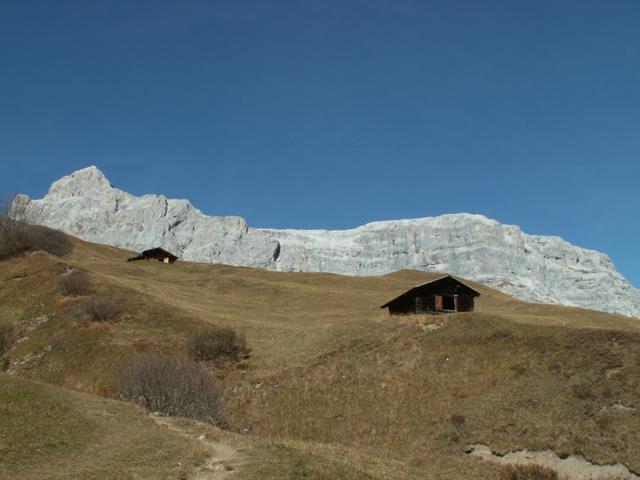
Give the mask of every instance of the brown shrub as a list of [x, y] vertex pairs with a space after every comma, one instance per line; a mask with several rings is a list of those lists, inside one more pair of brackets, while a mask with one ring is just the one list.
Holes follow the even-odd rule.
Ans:
[[65, 274], [60, 278], [59, 283], [60, 288], [63, 294], [69, 296], [89, 295], [92, 291], [92, 283], [89, 274], [84, 271], [74, 270]]
[[248, 356], [249, 350], [246, 345], [245, 337], [236, 333], [233, 329], [227, 328], [217, 328], [207, 331], [196, 333], [187, 338], [185, 342], [185, 349], [187, 354], [190, 359], [200, 361], [212, 361], [222, 359], [226, 359], [239, 360]]
[[596, 399], [597, 396], [594, 390], [593, 385], [586, 383], [579, 383], [581, 384], [576, 384], [571, 387], [573, 393], [575, 397], [581, 400], [591, 400]]
[[111, 320], [118, 316], [122, 310], [122, 306], [120, 300], [117, 298], [109, 296], [99, 296], [85, 299], [78, 304], [78, 311], [81, 319], [93, 322], [102, 322]]
[[71, 252], [72, 246], [68, 236], [64, 233], [60, 231], [42, 226], [32, 225], [25, 225], [23, 231], [23, 239], [29, 250], [42, 250], [57, 256], [63, 256]]
[[129, 364], [118, 369], [115, 373], [117, 392], [121, 398], [140, 404], [152, 411], [158, 411], [168, 415], [192, 418], [218, 425], [221, 421], [222, 403], [222, 395], [214, 380], [194, 362], [183, 362], [176, 358], [158, 354], [141, 354], [132, 360]]
[[564, 477], [560, 477], [555, 471], [549, 468], [538, 465], [515, 465], [504, 468], [501, 474], [501, 480], [564, 480]]
[[10, 348], [15, 338], [15, 329], [12, 325], [4, 323], [0, 323], [0, 355]]
[[0, 217], [0, 259], [4, 259], [30, 251], [41, 250], [57, 256], [62, 256], [70, 253], [72, 249], [72, 245], [67, 235], [62, 232], [45, 227], [18, 222], [6, 217]]
[[455, 414], [450, 417], [450, 423], [457, 429], [459, 429], [463, 427], [466, 421], [466, 419], [464, 415], [459, 414]]

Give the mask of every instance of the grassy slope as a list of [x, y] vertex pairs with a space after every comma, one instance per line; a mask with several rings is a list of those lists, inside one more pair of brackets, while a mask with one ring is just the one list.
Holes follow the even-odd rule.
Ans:
[[438, 330], [426, 333], [410, 326], [400, 327], [393, 332], [354, 341], [349, 345], [317, 358], [307, 366], [268, 378], [257, 388], [240, 389], [233, 403], [235, 422], [251, 424], [256, 434], [347, 445], [373, 455], [381, 455], [438, 473], [434, 478], [458, 478], [472, 466], [460, 455], [465, 445], [481, 442], [500, 450], [552, 448], [560, 453], [583, 453], [593, 461], [605, 463], [623, 462], [637, 470], [640, 466], [640, 419], [637, 412], [617, 411], [610, 406], [618, 403], [639, 408], [640, 335], [615, 331], [578, 331], [571, 329], [522, 325], [489, 315], [475, 314], [452, 317]]
[[41, 479], [99, 478], [104, 479], [137, 478], [142, 479], [181, 478], [202, 460], [204, 453], [198, 443], [190, 442], [156, 425], [138, 407], [123, 403], [0, 374], [0, 478]]
[[[237, 436], [198, 422], [176, 419], [188, 435], [181, 435], [156, 424], [142, 409], [132, 405], [44, 384], [0, 374], [0, 478], [32, 480], [43, 479], [177, 479], [190, 478], [194, 468], [203, 463], [208, 453], [201, 443], [190, 437], [189, 432], [229, 444], [243, 452], [243, 466], [236, 476], [239, 480], [261, 480], [311, 477], [321, 479], [348, 478], [362, 480], [381, 477], [368, 475], [360, 464], [362, 457], [353, 458], [344, 450], [329, 449], [325, 446], [312, 447], [292, 442], [255, 441]], [[376, 460], [366, 459], [370, 463]]]
[[[275, 470], [281, 473], [299, 460], [286, 460], [289, 450], [305, 452], [306, 464], [321, 469], [335, 461], [353, 458], [348, 469], [353, 478], [371, 478], [385, 469], [370, 458], [384, 458], [401, 478], [457, 478], [474, 470], [477, 478], [493, 478], [496, 468], [463, 458], [459, 452], [466, 443], [485, 442], [498, 449], [553, 447], [562, 452], [582, 452], [596, 461], [620, 460], [640, 470], [640, 421], [638, 411], [618, 412], [609, 408], [616, 402], [638, 407], [640, 358], [640, 322], [624, 317], [565, 307], [527, 304], [470, 281], [481, 293], [476, 313], [451, 316], [439, 330], [425, 331], [416, 326], [416, 318], [391, 318], [377, 307], [415, 283], [434, 278], [436, 274], [408, 271], [380, 277], [356, 278], [325, 274], [275, 273], [252, 269], [180, 263], [170, 266], [148, 262], [126, 263], [127, 252], [77, 241], [72, 255], [62, 260], [39, 253], [0, 263], [0, 313], [29, 337], [8, 353], [14, 363], [32, 352], [44, 352], [41, 357], [14, 368], [19, 374], [77, 389], [101, 393], [111, 392], [111, 366], [138, 349], [158, 349], [179, 352], [185, 335], [207, 324], [230, 326], [244, 332], [254, 353], [246, 366], [215, 372], [228, 387], [227, 416], [233, 430], [249, 425], [260, 437], [279, 438], [289, 446], [276, 446], [261, 464], [266, 469], [270, 458], [284, 458]], [[127, 313], [114, 324], [79, 326], [70, 313], [74, 300], [60, 296], [55, 281], [68, 266], [90, 270], [98, 291], [119, 296], [127, 306]], [[52, 319], [35, 328], [34, 319], [45, 313]]]

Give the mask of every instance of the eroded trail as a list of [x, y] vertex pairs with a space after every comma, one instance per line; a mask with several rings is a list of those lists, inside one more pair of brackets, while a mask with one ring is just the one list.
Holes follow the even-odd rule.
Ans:
[[174, 418], [155, 415], [152, 414], [151, 417], [156, 423], [184, 437], [199, 442], [206, 447], [209, 456], [204, 463], [196, 468], [188, 478], [188, 480], [220, 480], [232, 478], [237, 470], [244, 462], [246, 458], [242, 451], [228, 444], [214, 441], [209, 439], [203, 434], [199, 435], [188, 432], [177, 424]]
[[639, 476], [629, 470], [627, 466], [620, 463], [609, 465], [602, 465], [594, 464], [581, 455], [572, 455], [562, 458], [551, 450], [533, 451], [526, 450], [514, 451], [503, 454], [499, 454], [491, 450], [489, 446], [481, 444], [469, 445], [465, 453], [470, 456], [505, 465], [538, 465], [550, 468], [570, 480], [607, 480], [611, 479], [630, 480], [640, 480]]

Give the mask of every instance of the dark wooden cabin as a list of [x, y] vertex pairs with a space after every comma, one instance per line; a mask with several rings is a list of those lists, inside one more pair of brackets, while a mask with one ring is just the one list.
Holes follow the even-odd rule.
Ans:
[[481, 294], [452, 276], [448, 275], [416, 286], [380, 307], [389, 309], [389, 313], [393, 315], [420, 313], [438, 314], [443, 313], [465, 312], [474, 311], [474, 299]]
[[161, 248], [157, 247], [158, 248], [149, 249], [142, 252], [136, 256], [128, 259], [127, 261], [149, 260], [158, 261], [164, 263], [174, 263], [178, 258], [177, 256]]

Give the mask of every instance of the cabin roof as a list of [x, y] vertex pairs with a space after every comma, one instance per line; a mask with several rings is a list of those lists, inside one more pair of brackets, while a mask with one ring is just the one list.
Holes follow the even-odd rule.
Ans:
[[413, 292], [421, 288], [441, 281], [450, 278], [470, 291], [473, 296], [475, 297], [481, 294], [476, 290], [454, 277], [447, 274], [432, 280], [416, 285], [408, 290], [389, 301], [379, 308], [385, 308], [399, 299], [406, 296], [410, 296]]
[[172, 260], [176, 260], [179, 258], [170, 252], [160, 247], [157, 247], [149, 249], [140, 252], [137, 256], [129, 258], [128, 261], [138, 260], [143, 259], [148, 256], [155, 254], [159, 254], [164, 255]]

